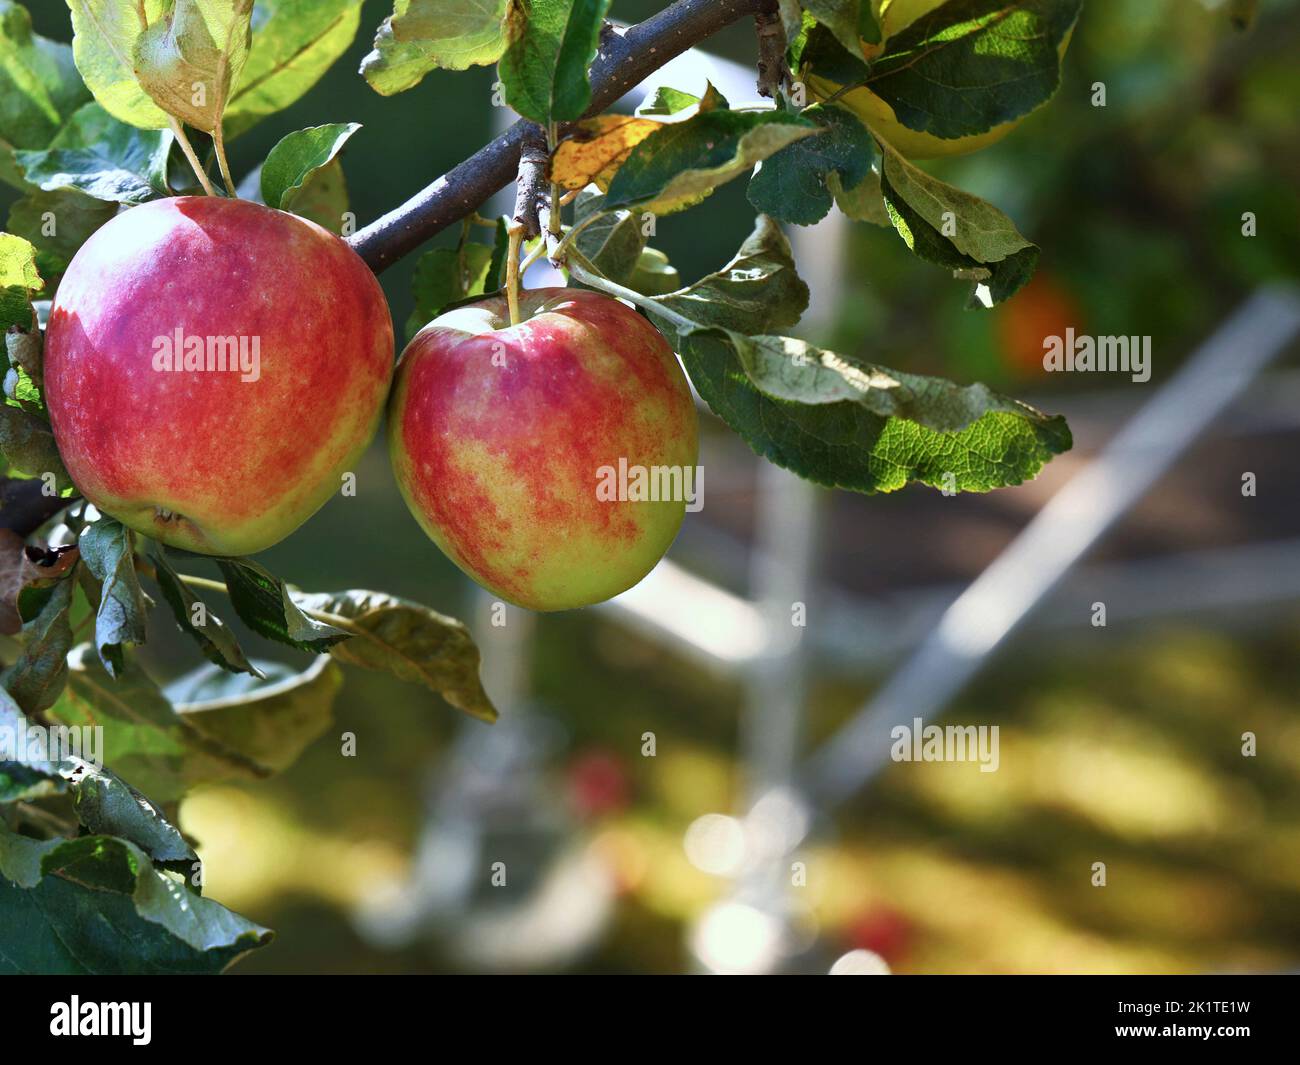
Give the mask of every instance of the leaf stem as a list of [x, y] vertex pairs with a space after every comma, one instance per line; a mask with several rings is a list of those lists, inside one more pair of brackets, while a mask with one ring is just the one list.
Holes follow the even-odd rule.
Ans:
[[576, 235], [597, 220], [610, 212], [603, 212], [597, 211], [585, 218], [580, 222], [572, 226], [556, 246], [551, 255], [552, 260], [562, 263]]
[[[559, 242], [562, 235], [562, 197], [563, 191], [559, 183], [552, 177], [549, 186], [549, 201], [547, 205], [547, 232], [545, 244], [550, 250], [550, 258], [555, 261]], [[547, 166], [548, 174], [553, 168], [554, 156], [558, 146], [558, 124], [553, 121], [548, 124], [547, 135]]]
[[169, 122], [175, 136], [201, 185], [208, 196], [214, 196], [216, 193], [189, 140], [181, 124], [176, 118], [169, 116]]
[[178, 574], [181, 581], [191, 586], [221, 593], [228, 594], [228, 589], [226, 583], [206, 578], [184, 574]]
[[521, 277], [525, 274], [528, 269], [540, 258], [547, 248], [547, 242], [544, 240], [540, 240], [533, 249], [524, 259], [519, 268]]
[[236, 191], [236, 186], [231, 173], [225, 152], [222, 126], [219, 120], [213, 130], [212, 136], [219, 167], [228, 196], [232, 198], [238, 198]]
[[649, 297], [618, 284], [605, 277], [580, 253], [571, 248], [567, 253], [566, 266], [572, 276], [594, 289], [627, 301], [672, 322], [680, 335], [690, 333], [700, 328], [698, 324]]

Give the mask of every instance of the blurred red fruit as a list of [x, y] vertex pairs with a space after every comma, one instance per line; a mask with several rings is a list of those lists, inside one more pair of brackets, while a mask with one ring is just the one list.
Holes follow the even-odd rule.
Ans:
[[1024, 288], [996, 311], [995, 331], [1004, 366], [1018, 376], [1037, 376], [1042, 374], [1045, 338], [1064, 335], [1072, 326], [1077, 333], [1084, 333], [1082, 310], [1072, 294], [1048, 272], [1040, 270]]
[[571, 762], [568, 769], [569, 792], [574, 806], [580, 816], [593, 818], [622, 810], [629, 804], [630, 784], [627, 772], [621, 760], [611, 753], [601, 750], [591, 750], [579, 754]]
[[911, 941], [913, 930], [911, 922], [906, 916], [887, 906], [877, 905], [865, 911], [850, 923], [847, 929], [847, 939], [853, 948], [870, 950], [878, 954], [892, 964], [902, 957]]

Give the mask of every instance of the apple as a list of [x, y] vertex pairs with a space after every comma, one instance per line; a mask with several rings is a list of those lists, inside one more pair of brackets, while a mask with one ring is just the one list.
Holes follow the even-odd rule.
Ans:
[[50, 313], [44, 355], [45, 396], [56, 441], [72, 480], [89, 502], [133, 529], [178, 548], [215, 555], [245, 555], [265, 549], [294, 531], [332, 495], [376, 431], [391, 378], [394, 344], [388, 307], [373, 273], [341, 239], [308, 220], [243, 200], [206, 196], [162, 199], [124, 211], [101, 228], [79, 249], [58, 288]]
[[[1014, 129], [1025, 116], [996, 126], [983, 133], [957, 138], [941, 138], [929, 133], [911, 129], [900, 122], [890, 104], [863, 85], [846, 93], [836, 101], [855, 113], [859, 119], [901, 154], [910, 159], [927, 159], [971, 153], [998, 142]], [[882, 44], [862, 42], [863, 54], [869, 59], [882, 52], [888, 39], [943, 5], [949, 0], [877, 0], [874, 6], [881, 29]], [[826, 100], [843, 87], [828, 79], [810, 75], [805, 79], [811, 96], [816, 101]], [[1058, 51], [1063, 58], [1073, 30], [1061, 42]]]
[[[426, 533], [466, 574], [504, 600], [539, 612], [575, 608], [608, 599], [639, 582], [668, 550], [683, 520], [689, 485], [697, 491], [698, 422], [687, 381], [667, 341], [648, 321], [615, 299], [584, 289], [542, 288], [520, 292], [520, 322], [510, 325], [506, 297], [496, 296], [446, 312], [414, 336], [399, 360], [388, 416], [388, 443], [397, 482], [411, 511]], [[679, 491], [656, 491], [652, 500], [636, 489], [637, 471], [677, 470]]]

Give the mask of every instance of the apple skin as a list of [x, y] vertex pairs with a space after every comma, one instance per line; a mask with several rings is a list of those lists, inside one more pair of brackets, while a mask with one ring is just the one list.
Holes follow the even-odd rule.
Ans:
[[[78, 251], [59, 286], [47, 326], [44, 360], [45, 396], [60, 454], [78, 490], [101, 511], [164, 543], [208, 555], [245, 555], [265, 549], [291, 533], [327, 501], [375, 433], [391, 379], [394, 343], [388, 307], [373, 273], [341, 239], [308, 220], [243, 200], [204, 196], [161, 199], [127, 210], [104, 225]], [[259, 339], [260, 377], [246, 382], [234, 371], [161, 371], [154, 368], [155, 338], [174, 335], [178, 327], [185, 337], [240, 336]]]
[[[957, 138], [941, 138], [929, 133], [911, 129], [899, 121], [891, 105], [864, 85], [846, 93], [836, 101], [848, 109], [907, 159], [929, 159], [968, 154], [990, 146], [1000, 141], [1017, 127], [1025, 116], [998, 125], [983, 133]], [[899, 34], [914, 22], [943, 5], [949, 0], [894, 0], [890, 3], [874, 5], [883, 40], [880, 44], [862, 43], [863, 53], [868, 60], [881, 53], [889, 37]], [[809, 75], [807, 82], [811, 97], [817, 101], [825, 100], [840, 90], [841, 86], [827, 79]], [[1058, 53], [1063, 58], [1072, 35], [1072, 28], [1059, 45]]]
[[698, 422], [688, 383], [667, 341], [645, 319], [616, 300], [584, 289], [550, 288], [520, 292], [520, 323], [511, 327], [504, 295], [448, 312], [421, 329], [399, 359], [387, 420], [390, 457], [402, 495], [422, 528], [466, 574], [504, 600], [538, 612], [571, 609], [606, 600], [639, 582], [668, 550], [684, 518], [685, 501], [600, 501], [596, 494], [600, 467], [619, 465], [695, 467], [698, 455]]

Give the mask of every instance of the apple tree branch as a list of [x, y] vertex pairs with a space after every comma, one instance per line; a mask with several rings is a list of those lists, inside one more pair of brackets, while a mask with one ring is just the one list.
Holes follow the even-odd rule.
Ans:
[[[356, 232], [347, 240], [376, 274], [448, 226], [476, 211], [485, 201], [516, 178], [521, 150], [531, 124], [522, 120], [401, 205]], [[759, 13], [774, 13], [778, 0], [677, 0], [662, 11], [621, 33], [605, 33], [590, 72], [592, 102], [587, 115], [599, 114], [660, 67], [729, 24]]]

